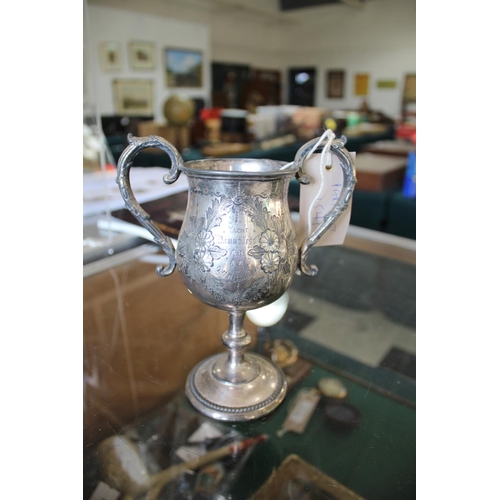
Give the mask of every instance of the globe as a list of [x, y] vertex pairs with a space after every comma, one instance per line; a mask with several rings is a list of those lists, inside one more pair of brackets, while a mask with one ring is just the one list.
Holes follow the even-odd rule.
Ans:
[[164, 115], [170, 125], [179, 126], [185, 125], [193, 118], [195, 111], [195, 105], [193, 100], [188, 97], [180, 95], [173, 95], [166, 100], [163, 109]]

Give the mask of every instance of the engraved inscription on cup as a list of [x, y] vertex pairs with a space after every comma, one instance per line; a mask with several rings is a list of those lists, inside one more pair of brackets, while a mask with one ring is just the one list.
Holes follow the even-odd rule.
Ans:
[[190, 177], [189, 200], [186, 215], [179, 237], [176, 258], [185, 286], [200, 300], [217, 308], [228, 310], [245, 310], [262, 306], [272, 302], [281, 296], [289, 286], [297, 265], [298, 251], [287, 202], [289, 178], [270, 179], [257, 182], [250, 180], [226, 180], [222, 183]]

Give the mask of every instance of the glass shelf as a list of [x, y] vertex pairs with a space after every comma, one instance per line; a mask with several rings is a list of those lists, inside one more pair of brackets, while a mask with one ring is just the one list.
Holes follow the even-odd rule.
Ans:
[[[415, 498], [416, 402], [415, 375], [415, 268], [410, 249], [400, 249], [406, 257], [394, 259], [394, 239], [384, 257], [384, 242], [356, 235], [343, 246], [313, 248], [308, 259], [320, 268], [316, 277], [295, 276], [289, 292], [289, 306], [283, 318], [273, 327], [258, 328], [246, 319], [246, 327], [254, 339], [250, 349], [265, 355], [276, 340], [292, 342], [298, 349], [301, 374], [294, 378], [293, 365], [285, 369], [291, 385], [284, 401], [272, 414], [253, 422], [232, 424], [214, 421], [195, 412], [183, 393], [189, 371], [201, 360], [224, 349], [219, 340], [227, 327], [227, 314], [198, 302], [185, 288], [178, 273], [163, 279], [157, 276], [154, 268], [166, 258], [154, 245], [144, 245], [122, 252], [122, 259], [84, 273], [84, 500], [90, 499], [110, 482], [105, 470], [106, 454], [102, 454], [102, 443], [114, 436], [129, 439], [149, 477], [185, 460], [176, 453], [204, 423], [219, 430], [219, 438], [205, 441], [205, 453], [226, 443], [265, 434], [268, 440], [181, 474], [162, 489], [158, 499], [259, 499], [272, 490], [273, 498], [357, 498], [393, 500]], [[343, 403], [322, 395], [303, 433], [286, 432], [281, 438], [277, 434], [301, 391], [317, 388], [322, 378], [336, 378], [348, 391]], [[360, 419], [349, 428], [330, 417], [332, 405], [352, 405]]]

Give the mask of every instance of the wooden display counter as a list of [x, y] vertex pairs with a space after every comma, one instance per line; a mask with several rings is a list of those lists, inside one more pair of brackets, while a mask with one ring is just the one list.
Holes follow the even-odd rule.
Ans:
[[[228, 316], [226, 312], [203, 304], [187, 291], [177, 271], [165, 278], [158, 277], [154, 267], [165, 258], [159, 253], [154, 253], [85, 277], [83, 284], [83, 306], [84, 429], [83, 436], [85, 445], [98, 442], [125, 424], [150, 411], [182, 389], [192, 367], [206, 357], [225, 350], [221, 342], [221, 336], [228, 326]], [[245, 326], [255, 342], [256, 326], [246, 319]]]
[[406, 157], [368, 153], [359, 153], [356, 157], [356, 173], [357, 181], [356, 190], [374, 192], [380, 192], [395, 189], [402, 188], [406, 169]]

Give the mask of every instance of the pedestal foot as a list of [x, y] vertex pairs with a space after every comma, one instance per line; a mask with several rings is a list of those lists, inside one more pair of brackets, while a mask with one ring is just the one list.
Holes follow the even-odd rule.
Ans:
[[186, 394], [192, 405], [203, 414], [214, 419], [224, 421], [246, 421], [260, 418], [274, 410], [285, 397], [287, 384], [285, 377], [280, 368], [263, 356], [252, 353], [244, 353], [244, 361], [248, 367], [247, 373], [253, 374], [240, 382], [229, 382], [220, 378], [217, 374], [228, 358], [228, 353], [222, 353], [203, 360], [191, 372], [186, 383]]

